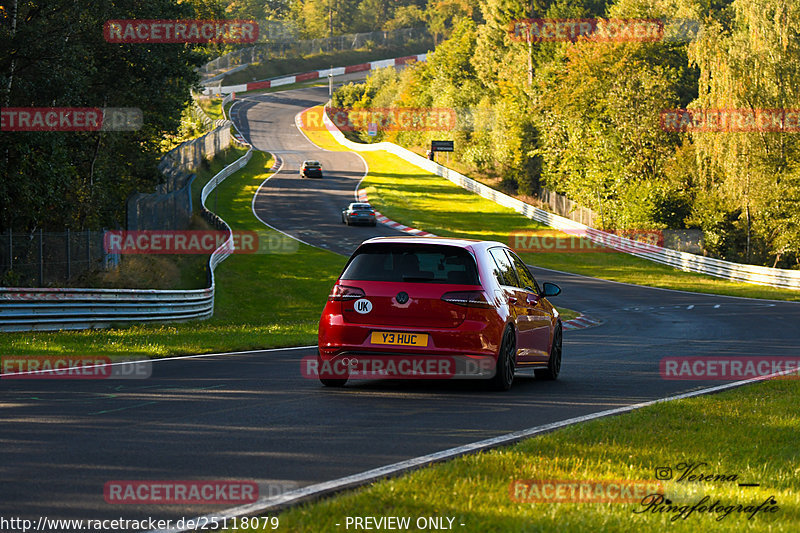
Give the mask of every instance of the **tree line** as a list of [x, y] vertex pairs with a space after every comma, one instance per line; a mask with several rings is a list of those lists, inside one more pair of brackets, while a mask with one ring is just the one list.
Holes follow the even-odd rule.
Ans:
[[71, 0], [12, 0], [0, 6], [0, 108], [40, 108], [44, 107], [141, 108], [144, 126], [136, 131], [101, 131], [62, 132], [0, 131], [0, 231], [74, 230], [124, 227], [125, 203], [130, 193], [152, 191], [163, 179], [155, 167], [169, 142], [186, 122], [191, 88], [198, 85], [197, 66], [238, 46], [227, 44], [111, 44], [104, 39], [103, 28], [107, 20], [144, 19], [242, 19], [287, 21], [301, 30], [301, 38], [328, 37], [332, 27], [335, 34], [429, 25], [443, 36], [451, 27], [453, 20], [469, 10], [456, 0], [218, 0], [121, 0], [113, 2], [82, 3]]
[[344, 34], [415, 27], [428, 27], [434, 35], [444, 37], [451, 29], [454, 21], [466, 16], [478, 15], [475, 0], [230, 0], [223, 2], [212, 0], [194, 0], [203, 5], [203, 10], [228, 18], [248, 18], [258, 20], [283, 20], [293, 23], [299, 30], [300, 38], [311, 39]]
[[[455, 140], [457, 159], [476, 172], [502, 178], [502, 186], [513, 193], [534, 194], [543, 186], [564, 194], [601, 214], [601, 226], [611, 229], [702, 229], [706, 254], [726, 259], [796, 269], [800, 263], [800, 139], [796, 116], [800, 102], [800, 5], [790, 0], [621, 0], [615, 1], [477, 0], [475, 13], [455, 16], [451, 33], [424, 62], [399, 73], [387, 70], [374, 74], [365, 83], [345, 85], [334, 97], [334, 107], [448, 107], [459, 112], [460, 127], [448, 132], [381, 131], [376, 138], [360, 133], [365, 142], [391, 140], [411, 147], [426, 147], [432, 138]], [[508, 25], [514, 20], [529, 19], [648, 19], [697, 21], [699, 32], [685, 38], [632, 42], [572, 40], [536, 42], [515, 38]], [[664, 111], [675, 110], [788, 110], [785, 130], [765, 128], [734, 131], [680, 131], [664, 126]]]
[[103, 26], [108, 19], [192, 19], [197, 13], [192, 5], [171, 0], [122, 0], [114, 2], [82, 3], [69, 0], [19, 0], [7, 3], [0, 14], [0, 105], [5, 108], [59, 108], [78, 107], [101, 108], [141, 108], [143, 126], [135, 131], [0, 131], [0, 231], [74, 230], [124, 227], [125, 201], [135, 191], [149, 192], [163, 179], [156, 168], [164, 136], [179, 129], [181, 113], [190, 100], [190, 88], [197, 83], [196, 67], [203, 63], [203, 54], [189, 44], [112, 44], [104, 41]]

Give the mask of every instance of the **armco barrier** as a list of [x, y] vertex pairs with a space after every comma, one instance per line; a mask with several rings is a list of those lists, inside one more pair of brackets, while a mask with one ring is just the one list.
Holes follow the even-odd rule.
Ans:
[[303, 81], [318, 79], [324, 79], [330, 76], [339, 76], [351, 73], [360, 72], [400, 65], [426, 60], [427, 54], [381, 60], [350, 66], [318, 70], [266, 80], [256, 81], [244, 84], [217, 87], [211, 86], [204, 87], [203, 95], [218, 95], [262, 89], [281, 86]]
[[[0, 331], [19, 331], [98, 328], [119, 324], [159, 321], [178, 321], [210, 318], [213, 314], [215, 288], [214, 269], [233, 251], [233, 237], [230, 227], [221, 220], [224, 230], [228, 232], [228, 239], [209, 256], [209, 288], [190, 290], [120, 289], [10, 288], [0, 288]], [[252, 146], [245, 155], [221, 171], [208, 182], [201, 192], [201, 202], [205, 210], [205, 200], [218, 184], [245, 165], [252, 156]]]
[[442, 177], [466, 189], [506, 207], [511, 208], [529, 218], [560, 230], [578, 230], [588, 238], [611, 248], [642, 258], [686, 271], [700, 273], [730, 280], [782, 288], [800, 290], [800, 271], [780, 269], [735, 263], [641, 243], [596, 229], [535, 207], [491, 188], [393, 143], [385, 142], [370, 144], [363, 144], [350, 141], [338, 130], [326, 113], [323, 118], [327, 128], [338, 142], [347, 148], [358, 151], [370, 151], [385, 150], [418, 167]]

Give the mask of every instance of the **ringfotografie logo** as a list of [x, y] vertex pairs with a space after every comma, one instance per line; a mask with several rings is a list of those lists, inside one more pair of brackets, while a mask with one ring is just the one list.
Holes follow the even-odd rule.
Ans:
[[[668, 516], [670, 522], [708, 515], [718, 523], [732, 516], [745, 517], [748, 521], [753, 520], [759, 515], [775, 514], [780, 509], [777, 499], [772, 495], [755, 499], [747, 499], [746, 492], [749, 488], [760, 487], [758, 480], [748, 479], [735, 472], [725, 471], [711, 471], [710, 465], [703, 461], [688, 460], [672, 465], [655, 466], [655, 478], [666, 485], [666, 491], [657, 491], [644, 497], [633, 511], [634, 514], [644, 514]], [[696, 488], [735, 486], [742, 491], [741, 501], [736, 502], [726, 501], [721, 498], [707, 494], [697, 497]], [[687, 495], [680, 495], [682, 491]]]

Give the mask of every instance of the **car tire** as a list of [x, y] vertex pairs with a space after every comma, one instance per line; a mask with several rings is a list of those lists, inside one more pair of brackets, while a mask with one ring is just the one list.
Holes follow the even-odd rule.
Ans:
[[344, 215], [342, 215], [341, 220], [342, 223], [345, 224], [345, 220]]
[[376, 227], [377, 226], [377, 222], [373, 222], [371, 225], [372, 227]]
[[334, 379], [320, 378], [320, 382], [327, 387], [339, 388], [344, 387], [348, 380], [346, 379]]
[[503, 334], [495, 369], [495, 375], [490, 379], [488, 384], [490, 389], [500, 391], [506, 391], [510, 389], [514, 378], [516, 362], [516, 340], [513, 327], [507, 327]]
[[348, 217], [345, 217], [345, 221], [344, 221], [347, 226], [350, 226], [351, 225], [350, 221]]
[[560, 372], [562, 359], [562, 340], [563, 336], [561, 323], [559, 322], [554, 333], [553, 342], [551, 349], [549, 361], [546, 369], [535, 370], [535, 375], [538, 379], [549, 380], [556, 380]]
[[[319, 376], [319, 379], [322, 384], [327, 387], [343, 387], [347, 382], [349, 378], [349, 371], [341, 374], [336, 373], [335, 375], [341, 375], [346, 377], [325, 377]], [[317, 355], [317, 368], [322, 370], [323, 366], [322, 360], [319, 355]]]

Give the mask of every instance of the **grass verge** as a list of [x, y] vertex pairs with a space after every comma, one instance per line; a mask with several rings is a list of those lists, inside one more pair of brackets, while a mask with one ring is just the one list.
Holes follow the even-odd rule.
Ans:
[[[453, 517], [454, 530], [468, 532], [560, 531], [579, 532], [671, 532], [752, 531], [795, 532], [800, 522], [800, 450], [794, 445], [800, 420], [796, 406], [800, 398], [797, 381], [772, 381], [728, 392], [655, 405], [627, 414], [580, 424], [510, 446], [463, 457], [312, 504], [294, 508], [279, 515], [281, 531], [343, 531], [348, 517], [383, 516], [410, 517], [413, 525], [419, 517]], [[538, 503], [512, 500], [512, 494], [523, 499], [535, 495], [530, 484], [512, 485], [516, 480], [561, 480], [577, 483], [607, 480], [656, 481], [656, 469], [671, 467], [674, 480], [662, 482], [661, 492], [676, 506], [692, 506], [707, 496], [708, 507], [718, 499], [722, 508], [735, 507], [727, 514], [720, 512], [655, 512], [636, 497], [626, 503], [613, 499], [605, 503], [546, 501]], [[691, 473], [726, 475], [726, 481], [677, 481], [682, 463], [700, 465]], [[754, 515], [738, 512], [735, 506], [757, 506], [772, 497], [778, 510]], [[740, 487], [737, 483], [760, 483], [759, 487]], [[612, 489], [601, 493], [607, 495], [617, 494]]]
[[[59, 354], [161, 357], [182, 354], [207, 353], [314, 344], [321, 310], [331, 286], [347, 259], [330, 252], [300, 244], [297, 252], [289, 254], [235, 254], [217, 268], [217, 288], [214, 317], [206, 321], [167, 325], [141, 325], [100, 330], [3, 333], [0, 337], [0, 353], [11, 355], [54, 355]], [[221, 183], [217, 196], [218, 214], [236, 230], [257, 230], [264, 235], [276, 234], [256, 219], [251, 210], [251, 200], [259, 185], [269, 176], [272, 159], [268, 154], [256, 152], [247, 166]], [[199, 203], [199, 190], [213, 174], [196, 179], [195, 201]], [[212, 163], [211, 171], [218, 171], [228, 160]], [[209, 207], [214, 208], [214, 197], [208, 201]]]
[[[385, 151], [360, 152], [371, 170], [362, 185], [366, 189], [371, 204], [388, 217], [401, 223], [440, 235], [494, 240], [507, 243], [512, 232], [544, 229], [547, 227], [468, 191], [440, 177], [424, 171]], [[700, 274], [686, 272], [625, 254], [613, 252], [582, 253], [520, 253], [521, 257], [530, 264], [546, 268], [576, 273], [609, 280], [670, 289], [745, 297], [800, 301], [800, 292], [720, 279]], [[345, 150], [327, 131], [305, 130], [306, 135], [322, 148], [337, 151]]]
[[215, 120], [223, 119], [221, 106], [222, 102], [222, 98], [206, 98], [204, 97], [196, 99], [199, 105], [210, 119]]

